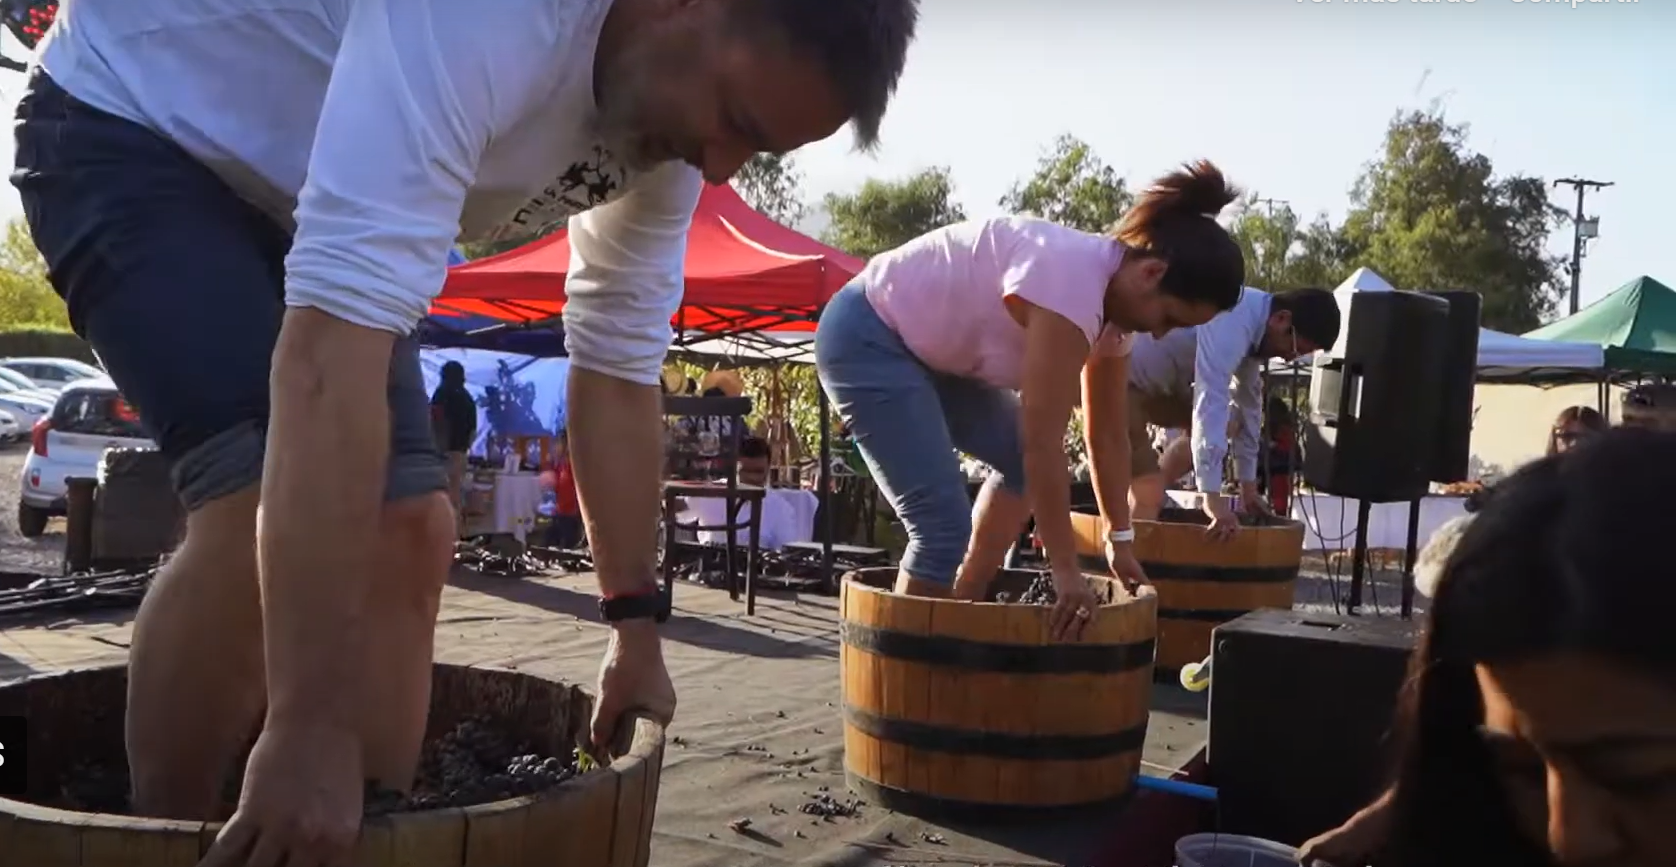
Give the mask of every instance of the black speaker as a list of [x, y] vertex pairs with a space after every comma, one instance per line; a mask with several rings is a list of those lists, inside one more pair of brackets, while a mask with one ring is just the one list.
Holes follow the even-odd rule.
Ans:
[[1351, 300], [1343, 356], [1317, 355], [1310, 386], [1311, 414], [1304, 431], [1303, 458], [1305, 480], [1318, 491], [1369, 502], [1392, 502], [1419, 499], [1428, 492], [1439, 425], [1450, 304], [1442, 298], [1414, 292], [1378, 291], [1354, 293]]
[[1428, 481], [1443, 483], [1459, 482], [1468, 479], [1471, 456], [1471, 437], [1482, 302], [1480, 294], [1466, 291], [1428, 293], [1446, 300], [1449, 306], [1442, 357], [1442, 383], [1439, 393], [1439, 431], [1434, 444]]
[[1342, 823], [1380, 792], [1391, 765], [1389, 733], [1417, 627], [1413, 621], [1268, 609], [1252, 612], [1216, 628], [1213, 637], [1207, 758], [1212, 780], [1217, 789], [1221, 831], [1251, 835], [1295, 846]]

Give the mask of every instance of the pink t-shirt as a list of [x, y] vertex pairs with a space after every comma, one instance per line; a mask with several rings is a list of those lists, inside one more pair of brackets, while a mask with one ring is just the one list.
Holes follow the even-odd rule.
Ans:
[[1079, 327], [1091, 346], [1103, 354], [1128, 354], [1131, 336], [1103, 324], [1103, 300], [1107, 284], [1121, 262], [1124, 248], [1119, 242], [1035, 218], [1014, 216], [960, 223], [938, 229], [872, 259], [858, 277], [873, 308], [924, 364], [939, 372], [977, 379], [1002, 389], [1019, 389], [1026, 334], [1007, 309], [1004, 299], [1013, 296], [1063, 316]]

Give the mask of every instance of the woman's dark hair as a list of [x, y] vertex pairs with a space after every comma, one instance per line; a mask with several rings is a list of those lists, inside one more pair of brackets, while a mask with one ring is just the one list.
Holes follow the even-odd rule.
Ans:
[[463, 384], [465, 380], [465, 372], [461, 363], [457, 361], [448, 361], [443, 364], [440, 370], [440, 380], [442, 384], [451, 385]]
[[1668, 513], [1663, 507], [1676, 484], [1676, 434], [1634, 429], [1605, 430], [1569, 451], [1530, 463], [1502, 482], [1448, 555], [1430, 610], [1429, 623], [1413, 655], [1397, 723], [1399, 743], [1387, 863], [1403, 867], [1552, 867], [1546, 849], [1518, 831], [1487, 746], [1478, 734], [1484, 711], [1475, 671], [1476, 664], [1527, 658], [1554, 651], [1581, 651], [1615, 660], [1627, 668], [1666, 677], [1676, 662], [1676, 642], [1669, 641], [1667, 613], [1676, 603], [1676, 584], [1649, 543], [1668, 534]]
[[1590, 433], [1600, 432], [1607, 429], [1608, 425], [1599, 411], [1591, 407], [1580, 405], [1565, 408], [1558, 414], [1550, 428], [1546, 455], [1551, 456], [1559, 452], [1558, 437], [1560, 429], [1573, 423]]
[[1220, 311], [1233, 308], [1241, 298], [1244, 282], [1243, 252], [1229, 234], [1216, 220], [1217, 215], [1241, 193], [1227, 182], [1219, 168], [1207, 160], [1198, 160], [1155, 181], [1123, 216], [1112, 234], [1133, 253], [1166, 261], [1169, 265], [1160, 282], [1161, 291], [1184, 300], [1208, 303]]

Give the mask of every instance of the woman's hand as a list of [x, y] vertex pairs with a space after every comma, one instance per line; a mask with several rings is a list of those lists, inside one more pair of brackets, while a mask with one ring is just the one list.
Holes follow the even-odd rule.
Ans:
[[1119, 543], [1107, 540], [1105, 552], [1109, 568], [1114, 578], [1131, 590], [1136, 586], [1152, 584], [1137, 559], [1134, 557], [1132, 543], [1126, 542]]
[[1384, 794], [1339, 827], [1308, 840], [1299, 849], [1298, 863], [1306, 867], [1318, 863], [1339, 867], [1365, 867], [1379, 849], [1383, 847], [1390, 825], [1391, 793], [1388, 789]]
[[1057, 600], [1050, 615], [1050, 637], [1057, 641], [1077, 641], [1098, 610], [1098, 603], [1086, 579], [1080, 570], [1062, 570], [1056, 569], [1053, 574], [1053, 582]]
[[1208, 493], [1204, 495], [1203, 511], [1212, 521], [1204, 534], [1213, 541], [1222, 542], [1230, 540], [1238, 530], [1239, 526], [1237, 518], [1224, 497], [1218, 493]]

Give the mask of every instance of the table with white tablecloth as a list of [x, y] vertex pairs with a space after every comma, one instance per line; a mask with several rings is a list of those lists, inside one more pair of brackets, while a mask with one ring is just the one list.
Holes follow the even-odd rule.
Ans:
[[523, 543], [534, 526], [542, 497], [539, 474], [532, 472], [478, 471], [466, 474], [464, 496], [468, 518], [462, 531], [463, 536], [510, 534]]
[[[1307, 551], [1331, 551], [1354, 549], [1359, 504], [1357, 500], [1302, 490], [1292, 497], [1290, 517], [1306, 527], [1303, 549]], [[1372, 503], [1366, 544], [1369, 549], [1406, 549], [1409, 502]], [[1417, 550], [1423, 549], [1433, 533], [1450, 520], [1466, 514], [1464, 496], [1429, 495], [1422, 499], [1417, 526]], [[1201, 501], [1199, 493], [1187, 491], [1169, 491], [1168, 495], [1174, 504], [1183, 508], [1198, 509]]]
[[[819, 503], [818, 497], [811, 491], [789, 488], [770, 488], [764, 492], [760, 547], [764, 550], [778, 550], [787, 544], [811, 541], [813, 537], [815, 516]], [[678, 518], [679, 523], [697, 523], [703, 527], [726, 524], [726, 500], [719, 497], [687, 498], [687, 507]], [[707, 544], [726, 545], [726, 531], [706, 530], [698, 532], [698, 541]], [[740, 505], [737, 524], [749, 523], [753, 504], [747, 501]], [[748, 530], [738, 530], [736, 536], [737, 545], [749, 544]]]

